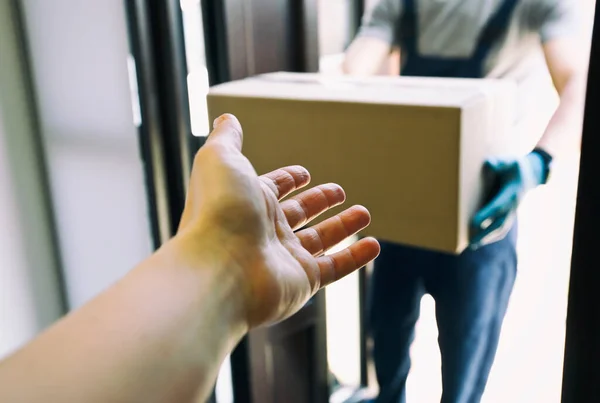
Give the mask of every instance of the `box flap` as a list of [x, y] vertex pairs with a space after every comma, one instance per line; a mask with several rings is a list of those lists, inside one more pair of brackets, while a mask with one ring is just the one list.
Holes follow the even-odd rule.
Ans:
[[495, 80], [484, 80], [489, 82], [482, 85], [481, 80], [463, 79], [426, 79], [407, 77], [355, 77], [300, 73], [287, 73], [281, 72], [257, 76], [213, 87], [210, 91], [210, 95], [260, 98], [342, 102], [382, 104], [436, 106], [441, 107], [461, 107], [487, 95], [490, 86], [496, 86]]

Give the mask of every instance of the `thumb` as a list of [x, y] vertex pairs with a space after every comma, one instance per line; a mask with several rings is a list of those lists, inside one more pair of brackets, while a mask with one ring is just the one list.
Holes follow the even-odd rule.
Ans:
[[242, 149], [243, 135], [241, 124], [235, 116], [230, 114], [224, 114], [213, 121], [213, 130], [207, 139], [207, 143], [219, 143], [228, 146], [233, 147], [239, 151]]
[[485, 161], [483, 169], [484, 169], [484, 174], [488, 175], [492, 175], [498, 172], [503, 168], [505, 164], [502, 160], [495, 158], [490, 158]]

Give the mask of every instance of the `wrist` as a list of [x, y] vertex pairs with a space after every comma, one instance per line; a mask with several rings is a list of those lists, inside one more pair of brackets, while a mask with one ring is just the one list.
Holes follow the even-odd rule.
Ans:
[[[265, 241], [261, 241], [260, 233], [250, 237], [245, 231], [240, 231], [235, 226], [247, 227], [250, 223], [237, 224], [233, 225], [230, 221], [228, 226], [202, 217], [195, 220], [181, 230], [171, 242], [178, 248], [178, 254], [185, 258], [188, 265], [199, 272], [210, 271], [211, 281], [218, 283], [227, 303], [236, 314], [236, 320], [242, 321], [246, 332], [253, 327], [265, 322], [264, 317], [257, 318], [263, 310], [265, 304], [272, 307], [276, 306], [275, 301], [268, 301], [267, 295], [262, 294], [270, 288], [266, 283], [273, 282], [273, 278], [266, 272], [262, 270], [265, 266]], [[255, 228], [257, 223], [251, 223]], [[275, 283], [273, 288], [277, 289]], [[273, 294], [269, 291], [268, 295]]]
[[[240, 292], [240, 283], [239, 272], [232, 261], [219, 245], [214, 244], [213, 234], [193, 234], [178, 234], [160, 249], [156, 256], [162, 260], [156, 266], [164, 270], [165, 283], [170, 283], [172, 290], [188, 300], [188, 307], [197, 323], [203, 326], [195, 328], [202, 333], [202, 338], [206, 338], [206, 329], [214, 328], [214, 334], [218, 334], [218, 338], [221, 342], [225, 341], [229, 344], [238, 342], [248, 330], [245, 312], [244, 293]], [[213, 312], [218, 312], [218, 316], [212, 316]]]
[[531, 160], [539, 180], [539, 184], [546, 184], [550, 177], [553, 158], [551, 154], [550, 154], [541, 147], [536, 147], [529, 155], [530, 160]]

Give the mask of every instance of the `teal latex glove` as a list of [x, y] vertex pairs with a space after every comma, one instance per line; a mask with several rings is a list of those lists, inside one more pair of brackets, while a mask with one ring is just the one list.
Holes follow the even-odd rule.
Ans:
[[488, 202], [474, 216], [471, 223], [471, 248], [477, 248], [501, 240], [509, 231], [516, 216], [516, 210], [525, 195], [531, 190], [545, 182], [547, 166], [545, 160], [535, 151], [520, 159], [512, 160], [488, 160], [484, 167], [484, 177], [491, 196]]

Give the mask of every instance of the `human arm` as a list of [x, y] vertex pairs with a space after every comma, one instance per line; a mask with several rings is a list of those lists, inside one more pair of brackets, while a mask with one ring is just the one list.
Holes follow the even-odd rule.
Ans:
[[543, 46], [544, 55], [555, 87], [559, 96], [559, 104], [548, 124], [537, 146], [556, 158], [570, 152], [577, 151], [581, 143], [581, 128], [584, 107], [587, 78], [587, 56], [586, 48], [581, 42], [568, 38], [548, 41]]
[[401, 12], [401, 1], [393, 0], [380, 0], [366, 13], [361, 26], [357, 35], [345, 53], [342, 69], [345, 74], [352, 75], [373, 75], [377, 74], [381, 71], [384, 64], [388, 59], [393, 48], [397, 46], [397, 40], [396, 36], [397, 30], [396, 26]]
[[205, 145], [196, 156], [185, 207], [176, 236], [114, 285], [84, 306], [63, 319], [15, 354], [0, 363], [0, 401], [21, 402], [191, 402], [206, 399], [213, 385], [222, 361], [249, 329], [282, 320], [300, 309], [317, 290], [361, 267], [376, 257], [380, 248], [375, 240], [366, 238], [339, 252], [324, 257], [323, 252], [368, 225], [370, 218], [365, 208], [355, 206], [313, 227], [296, 231], [320, 213], [343, 202], [345, 196], [341, 188], [333, 184], [318, 186], [282, 202], [281, 198], [309, 183], [309, 173], [302, 167], [290, 167], [258, 177], [247, 159], [241, 154], [242, 134], [238, 121], [229, 115], [220, 119]]
[[508, 231], [521, 201], [531, 190], [548, 181], [550, 169], [549, 161], [573, 153], [580, 147], [582, 122], [585, 99], [585, 90], [587, 74], [587, 42], [578, 32], [581, 22], [576, 4], [561, 0], [555, 1], [546, 0], [541, 2], [534, 20], [539, 30], [546, 62], [554, 85], [559, 96], [559, 104], [534, 150], [522, 158], [510, 160], [489, 160], [484, 168], [486, 178], [497, 190], [491, 199], [474, 217], [471, 224], [471, 244], [476, 247], [495, 241], [503, 237]]

